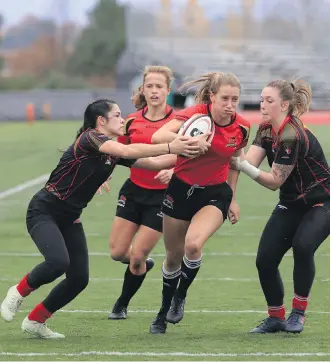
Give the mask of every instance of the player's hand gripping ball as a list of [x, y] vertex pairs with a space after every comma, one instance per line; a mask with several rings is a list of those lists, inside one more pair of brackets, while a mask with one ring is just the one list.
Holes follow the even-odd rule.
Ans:
[[[195, 114], [182, 125], [178, 132], [179, 135], [193, 137], [204, 135], [208, 135], [205, 139], [201, 137], [201, 141], [206, 143], [211, 143], [214, 136], [215, 131], [215, 127], [214, 123], [208, 115], [202, 114]], [[185, 156], [184, 154], [180, 156]]]

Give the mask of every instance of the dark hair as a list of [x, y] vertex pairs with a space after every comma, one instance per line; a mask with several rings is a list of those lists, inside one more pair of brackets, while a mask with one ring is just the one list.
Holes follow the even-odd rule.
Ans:
[[275, 80], [268, 84], [268, 88], [269, 87], [275, 88], [279, 90], [279, 94], [282, 101], [288, 101], [289, 105], [288, 114], [292, 115], [299, 117], [303, 114], [309, 111], [309, 108], [312, 96], [312, 91], [310, 86], [308, 82], [302, 79], [296, 79], [291, 82], [284, 80]]
[[83, 125], [78, 131], [76, 137], [76, 139], [86, 130], [90, 128], [95, 128], [97, 120], [98, 116], [107, 117], [108, 112], [112, 110], [113, 106], [116, 102], [112, 100], [106, 99], [99, 99], [88, 105], [84, 113], [84, 121]]

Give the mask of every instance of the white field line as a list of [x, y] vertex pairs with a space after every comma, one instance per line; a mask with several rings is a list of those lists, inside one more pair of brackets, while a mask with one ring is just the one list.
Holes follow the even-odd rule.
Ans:
[[10, 196], [18, 193], [24, 190], [35, 186], [43, 183], [47, 181], [49, 177], [49, 174], [44, 174], [34, 179], [26, 181], [12, 188], [5, 190], [7, 191], [0, 192], [0, 200], [4, 199]]
[[[200, 313], [215, 314], [265, 314], [268, 312], [265, 310], [207, 310], [203, 309], [201, 310], [185, 310], [185, 313], [197, 313], [202, 314]], [[109, 313], [109, 310], [72, 310], [62, 309], [56, 312], [66, 313], [70, 313], [91, 314], [105, 314]], [[155, 314], [159, 312], [159, 310], [136, 309], [137, 310], [128, 310], [128, 313], [151, 313]], [[330, 311], [307, 311], [307, 314], [313, 313], [314, 314], [330, 314]], [[25, 313], [29, 313], [31, 310], [22, 310], [18, 312]]]
[[270, 353], [266, 352], [246, 353], [200, 353], [178, 352], [128, 352], [106, 351], [84, 351], [82, 352], [71, 353], [57, 352], [51, 352], [47, 353], [37, 352], [24, 353], [4, 352], [0, 352], [0, 356], [30, 357], [55, 356], [77, 357], [90, 356], [133, 356], [156, 357], [165, 357], [169, 356], [174, 357], [305, 357], [314, 356], [318, 357], [329, 356], [329, 353], [319, 352], [274, 352]]

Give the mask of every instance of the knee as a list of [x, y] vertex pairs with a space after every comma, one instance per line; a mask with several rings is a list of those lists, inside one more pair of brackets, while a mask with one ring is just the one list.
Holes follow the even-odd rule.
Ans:
[[124, 250], [118, 247], [110, 245], [110, 254], [111, 258], [115, 261], [120, 261], [120, 262], [124, 260], [126, 256], [127, 252], [127, 250]]
[[201, 244], [202, 244], [199, 240], [199, 236], [197, 235], [189, 235], [191, 236], [187, 236], [185, 240], [185, 255], [189, 258], [197, 258], [200, 256], [201, 256], [202, 249]]
[[84, 290], [87, 286], [89, 282], [89, 275], [88, 271], [86, 272], [80, 272], [76, 274], [74, 274], [68, 277], [67, 278], [69, 282], [72, 286], [71, 288], [77, 290], [75, 291], [80, 292]]
[[110, 254], [112, 260], [121, 262], [121, 260], [122, 262], [124, 258], [122, 253], [111, 252], [111, 256]]
[[143, 251], [139, 252], [136, 252], [132, 251], [130, 257], [130, 266], [133, 270], [134, 271], [138, 272], [139, 270], [145, 266], [146, 261], [146, 257]]
[[53, 273], [55, 277], [58, 277], [64, 274], [68, 271], [70, 264], [70, 260], [68, 256], [63, 256], [59, 257], [46, 259], [46, 262], [49, 266]]
[[308, 259], [313, 257], [315, 252], [312, 246], [308, 244], [300, 243], [294, 243], [292, 247], [293, 251], [293, 256], [295, 260], [300, 259]]
[[85, 274], [82, 274], [77, 277], [76, 284], [78, 287], [80, 291], [84, 290], [87, 286], [89, 282], [89, 274], [87, 273], [83, 273]]
[[277, 270], [278, 266], [278, 264], [273, 261], [268, 255], [264, 254], [258, 254], [256, 258], [256, 268], [257, 268], [259, 272], [266, 272], [270, 270], [275, 269]]

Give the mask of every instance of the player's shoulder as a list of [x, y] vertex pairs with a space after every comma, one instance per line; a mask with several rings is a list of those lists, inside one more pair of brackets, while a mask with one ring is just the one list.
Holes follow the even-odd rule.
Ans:
[[174, 118], [175, 118], [176, 114], [175, 110], [169, 105], [167, 105], [165, 111], [165, 115], [163, 119], [164, 120], [170, 120]]
[[124, 134], [127, 134], [129, 130], [129, 129], [133, 122], [137, 120], [142, 119], [142, 110], [138, 110], [138, 111], [131, 113], [125, 118], [124, 125]]
[[209, 109], [208, 104], [200, 103], [202, 104], [197, 104], [190, 107], [188, 109], [194, 110], [196, 113], [205, 114], [209, 114]]
[[88, 128], [83, 134], [83, 136], [86, 136], [90, 138], [101, 139], [108, 139], [110, 138], [96, 129], [92, 128], [94, 129]]
[[258, 131], [256, 132], [261, 132], [270, 131], [271, 133], [272, 127], [272, 126], [270, 122], [264, 121], [260, 123], [258, 127]]
[[208, 105], [206, 104], [197, 104], [186, 108], [176, 111], [176, 116], [187, 116], [191, 117], [192, 115], [199, 114], [209, 114], [208, 107]]
[[125, 122], [127, 122], [131, 121], [131, 122], [136, 119], [142, 118], [142, 109], [141, 109], [139, 110], [138, 110], [132, 113], [128, 114], [126, 118], [125, 117]]
[[76, 150], [78, 145], [81, 150], [89, 151], [92, 150], [98, 150], [101, 145], [107, 141], [111, 140], [110, 139], [109, 137], [95, 129], [94, 129], [88, 128], [90, 129], [85, 130], [77, 140], [74, 145], [74, 149]]
[[93, 128], [89, 128], [85, 130], [84, 130], [79, 138], [80, 138], [80, 141], [83, 141], [92, 137], [98, 137], [99, 132], [95, 129]]
[[285, 124], [281, 128], [279, 134], [280, 132], [280, 137], [282, 141], [294, 140], [298, 138], [300, 134], [299, 129], [303, 129], [304, 128], [302, 123], [299, 119], [295, 118], [292, 118], [285, 122]]
[[241, 115], [237, 113], [235, 115], [235, 121], [238, 125], [248, 129], [252, 128], [251, 127], [251, 125], [249, 121], [247, 120]]

